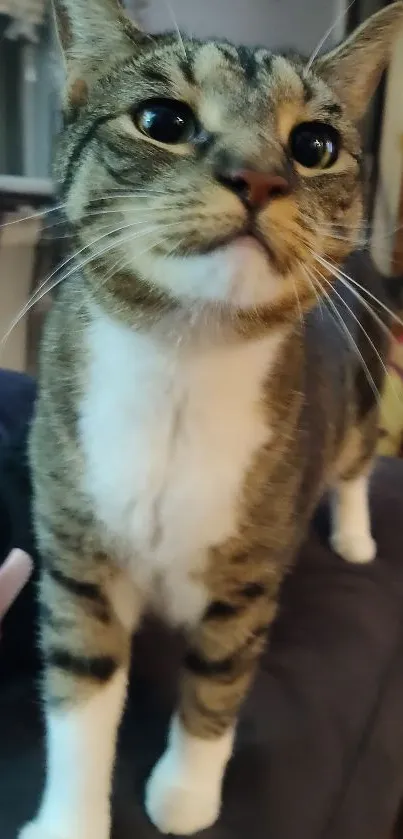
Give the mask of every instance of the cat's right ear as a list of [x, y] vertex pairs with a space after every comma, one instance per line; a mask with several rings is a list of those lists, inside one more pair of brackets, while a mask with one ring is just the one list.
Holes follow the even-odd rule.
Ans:
[[52, 0], [52, 4], [57, 33], [66, 68], [67, 77], [66, 96], [69, 103], [77, 107], [85, 102], [91, 85], [105, 68], [104, 62], [109, 61], [112, 55], [123, 59], [133, 53], [134, 44], [140, 35], [140, 31], [124, 12], [118, 0]]
[[360, 120], [367, 109], [382, 74], [388, 66], [397, 37], [403, 32], [403, 2], [400, 0], [385, 7], [368, 19], [339, 46], [326, 55], [317, 59], [314, 65], [317, 71], [344, 103], [351, 118], [356, 121]]

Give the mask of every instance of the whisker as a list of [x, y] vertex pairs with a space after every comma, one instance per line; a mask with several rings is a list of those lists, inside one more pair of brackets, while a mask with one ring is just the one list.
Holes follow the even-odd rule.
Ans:
[[[135, 192], [120, 192], [98, 197], [94, 200], [101, 202], [114, 201], [120, 198], [125, 199], [139, 199], [146, 200], [147, 198], [164, 197], [168, 194], [164, 191], [139, 190]], [[13, 219], [7, 222], [0, 224], [0, 230], [35, 219], [45, 218], [66, 208], [68, 202], [63, 202], [56, 205], [34, 213], [34, 212], [20, 218]], [[47, 225], [45, 229], [50, 229], [72, 223], [67, 219]], [[169, 209], [174, 205], [170, 205], [162, 207], [149, 208], [149, 212], [155, 213]], [[97, 212], [114, 213], [123, 212], [118, 207], [103, 211], [93, 211], [94, 216]], [[68, 238], [63, 236], [62, 238]]]
[[[76, 270], [80, 270], [100, 257], [128, 242], [134, 241], [159, 229], [156, 225], [151, 225], [142, 230], [137, 231], [134, 236], [131, 232], [129, 236], [122, 236], [113, 240], [104, 247], [92, 253], [88, 257], [74, 265], [64, 276], [63, 279], [69, 278]], [[125, 225], [98, 238], [72, 256], [73, 261], [84, 251], [111, 235], [128, 229], [132, 230], [139, 225], [132, 224]], [[175, 222], [164, 225], [160, 230], [165, 230], [175, 228], [181, 226], [181, 222]], [[151, 247], [155, 247], [155, 243], [152, 243]], [[67, 261], [71, 263], [71, 259]]]
[[21, 218], [14, 219], [10, 221], [4, 223], [0, 225], [0, 230], [18, 224], [35, 219], [42, 218], [53, 213], [58, 211], [62, 209], [66, 206], [65, 202], [64, 202], [55, 206], [39, 212], [31, 213]]
[[[70, 277], [75, 271], [80, 270], [96, 259], [110, 251], [114, 248], [136, 238], [131, 235], [122, 239], [113, 240], [112, 245], [108, 243], [107, 247], [95, 253], [91, 253], [88, 258], [76, 264], [75, 261], [79, 255], [102, 240], [116, 233], [131, 228], [132, 230], [135, 225], [125, 225], [98, 238], [86, 245], [66, 260], [48, 277], [43, 282], [13, 320], [6, 332], [2, 337], [0, 341], [0, 352], [13, 331], [22, 319], [26, 316], [33, 306], [37, 305], [43, 297], [55, 288], [62, 282]], [[156, 228], [154, 226], [138, 232], [137, 237], [153, 232]], [[72, 268], [67, 271], [63, 276], [57, 277], [58, 272], [73, 262], [74, 263]], [[178, 226], [180, 222], [168, 224], [165, 228], [170, 227]], [[55, 282], [51, 282], [56, 275]], [[46, 289], [48, 283], [52, 284]]]
[[301, 264], [300, 267], [305, 275], [310, 284], [313, 291], [317, 300], [322, 319], [323, 319], [323, 313], [322, 304], [323, 302], [316, 288], [315, 284], [314, 284], [307, 268], [304, 264]]
[[351, 283], [361, 291], [367, 295], [381, 308], [388, 314], [391, 319], [402, 327], [403, 327], [403, 320], [396, 315], [392, 310], [364, 286], [333, 264], [323, 257], [317, 257], [324, 267], [331, 271], [334, 276], [340, 279], [343, 278], [349, 283]]
[[321, 39], [311, 55], [304, 69], [304, 75], [306, 76], [311, 69], [314, 62], [321, 50], [324, 45], [334, 30], [345, 18], [350, 9], [354, 4], [356, 0], [351, 0], [347, 7], [338, 15], [336, 19], [327, 30], [324, 35]]
[[[388, 328], [386, 324], [376, 312], [364, 297], [341, 276], [335, 278], [344, 286], [353, 295], [372, 317], [377, 324], [391, 342], [395, 342], [396, 339], [392, 331]], [[318, 257], [314, 254], [314, 255], [318, 262]]]
[[326, 290], [317, 279], [317, 281], [323, 295], [335, 314], [344, 334], [345, 334], [350, 345], [360, 361], [367, 377], [368, 382], [374, 394], [377, 404], [379, 404], [381, 400], [381, 396], [376, 386], [371, 373], [354, 339], [344, 321], [335, 304]]
[[28, 302], [25, 305], [17, 317], [12, 323], [7, 331], [0, 341], [0, 347], [4, 344], [13, 330], [30, 309], [34, 305], [42, 298], [40, 296], [38, 301], [37, 296], [48, 282], [49, 282], [61, 271], [70, 264], [82, 253], [107, 237], [120, 232], [125, 229], [132, 227], [132, 224], [128, 224], [109, 231], [97, 237], [64, 260], [61, 265], [57, 266], [51, 274], [47, 277], [45, 279], [35, 291]]
[[163, 0], [166, 6], [168, 11], [177, 34], [178, 40], [184, 56], [186, 62], [188, 62], [188, 57], [185, 46], [183, 38], [181, 33], [179, 27], [174, 10], [169, 0]]
[[106, 200], [110, 198], [116, 198], [120, 197], [124, 198], [128, 196], [136, 197], [145, 195], [148, 196], [157, 196], [166, 195], [166, 189], [158, 189], [155, 187], [151, 188], [141, 188], [131, 189], [127, 188], [123, 189], [120, 187], [109, 187], [108, 192], [100, 196], [96, 195], [91, 198], [91, 201]]
[[368, 342], [381, 365], [386, 378], [390, 378], [394, 395], [400, 405], [402, 401], [395, 387], [389, 372], [379, 351], [361, 322], [359, 318], [337, 290], [333, 286], [331, 282], [320, 272], [316, 269], [322, 280], [327, 284], [342, 303], [358, 325]]
[[[101, 285], [105, 285], [120, 269], [130, 267], [131, 262], [126, 253], [125, 255], [115, 262], [111, 269], [106, 276], [103, 276]], [[144, 250], [139, 252], [138, 256], [142, 256], [148, 252], [154, 247], [159, 246], [165, 242], [167, 238], [163, 237], [156, 242], [154, 242]], [[167, 253], [166, 256], [170, 256], [185, 240], [185, 238], [176, 243]]]
[[[66, 226], [72, 228], [70, 233], [66, 234], [66, 237], [77, 234], [75, 229], [78, 225], [82, 226], [87, 220], [115, 215], [124, 215], [125, 210], [121, 208], [109, 208], [111, 209], [89, 211], [76, 222], [72, 222], [61, 220], [55, 222], [47, 226], [47, 228], [50, 232], [58, 227]], [[130, 214], [137, 215], [142, 219], [147, 219], [150, 217], [157, 217], [158, 215], [175, 209], [175, 205], [164, 205], [163, 207], [143, 209], [144, 208], [130, 208]]]
[[130, 260], [127, 254], [122, 255], [113, 265], [110, 270], [107, 274], [102, 276], [101, 286], [107, 285], [106, 284], [112, 277], [116, 275], [117, 272], [126, 266], [130, 266]]
[[[374, 226], [370, 224], [367, 219], [363, 219], [358, 224], [354, 224], [348, 221], [348, 230], [360, 234], [365, 234], [365, 240], [369, 245], [371, 240], [376, 234], [377, 241], [389, 238], [394, 235], [402, 229], [403, 229], [403, 224], [399, 224], [389, 229], [388, 232], [379, 236], [376, 231]], [[339, 222], [321, 222], [307, 213], [304, 216], [304, 220], [310, 223], [313, 231], [330, 232], [339, 226]]]
[[[67, 202], [65, 201], [56, 205], [37, 212], [28, 214], [21, 218], [14, 219], [10, 221], [0, 224], [0, 230], [11, 226], [35, 219], [43, 218], [53, 214], [62, 210], [67, 206]], [[138, 190], [135, 192], [119, 192], [116, 194], [106, 195], [98, 197], [94, 200], [105, 202], [103, 201], [115, 200], [119, 198], [140, 198], [144, 199], [148, 197], [156, 197], [165, 196], [166, 192], [161, 190], [161, 191]]]
[[[117, 269], [120, 269], [124, 266], [130, 266], [131, 262], [130, 258], [126, 253], [115, 262], [108, 273], [102, 277], [102, 285], [104, 285], [117, 273]], [[120, 245], [129, 241], [129, 242], [137, 239], [143, 234], [141, 232], [134, 236], [124, 237], [124, 239], [118, 243]], [[142, 255], [152, 248], [161, 244], [165, 241], [165, 236], [161, 240], [152, 243], [145, 251], [141, 251], [138, 256]], [[149, 233], [147, 229], [146, 233]], [[179, 227], [179, 223], [177, 223]], [[98, 256], [102, 254], [98, 254]]]
[[297, 284], [294, 278], [292, 278], [293, 283], [294, 293], [296, 300], [299, 316], [301, 327], [303, 326], [303, 317], [300, 300], [298, 292], [298, 289]]

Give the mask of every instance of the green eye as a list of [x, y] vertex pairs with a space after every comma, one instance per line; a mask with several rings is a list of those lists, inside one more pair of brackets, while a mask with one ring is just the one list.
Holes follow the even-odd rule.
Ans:
[[334, 165], [339, 156], [341, 147], [341, 140], [339, 132], [331, 126], [317, 121], [303, 123], [295, 127], [292, 132], [290, 138], [290, 151], [295, 161], [305, 168], [312, 169], [327, 169]]
[[191, 108], [184, 102], [168, 99], [152, 99], [141, 104], [132, 114], [135, 125], [143, 134], [158, 142], [171, 145], [188, 143], [195, 139], [199, 130], [198, 121]]

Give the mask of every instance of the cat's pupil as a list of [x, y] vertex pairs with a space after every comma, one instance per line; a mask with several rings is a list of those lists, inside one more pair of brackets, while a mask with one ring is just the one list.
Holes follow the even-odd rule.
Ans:
[[291, 134], [290, 143], [290, 147], [291, 153], [295, 161], [306, 168], [318, 168], [323, 169], [328, 168], [334, 164], [338, 157], [340, 149], [340, 139], [337, 130], [329, 126], [319, 123], [311, 122], [313, 123], [306, 123], [296, 127]]
[[197, 121], [190, 107], [183, 103], [172, 100], [148, 101], [138, 108], [133, 115], [135, 123], [141, 132], [158, 142], [169, 144], [176, 144], [188, 142], [195, 138]]

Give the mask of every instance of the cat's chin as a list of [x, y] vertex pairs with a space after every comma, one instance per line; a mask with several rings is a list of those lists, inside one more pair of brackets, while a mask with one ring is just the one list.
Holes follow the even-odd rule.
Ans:
[[280, 296], [284, 280], [270, 261], [269, 253], [259, 241], [253, 236], [246, 235], [238, 237], [232, 241], [209, 252], [197, 255], [182, 256], [147, 254], [134, 256], [135, 267], [154, 285], [186, 303], [222, 304], [243, 310], [253, 309], [258, 306], [267, 306]]

